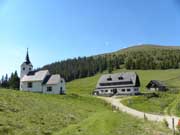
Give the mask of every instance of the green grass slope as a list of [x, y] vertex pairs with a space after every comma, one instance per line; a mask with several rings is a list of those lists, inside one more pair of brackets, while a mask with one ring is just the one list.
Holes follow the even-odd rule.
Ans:
[[87, 119], [78, 124], [72, 125], [67, 128], [66, 128], [60, 132], [59, 132], [53, 135], [72, 135], [73, 132], [73, 135], [136, 135], [134, 134], [143, 135], [150, 135], [163, 134], [167, 134], [165, 135], [171, 134], [167, 128], [161, 123], [154, 123], [143, 120], [141, 120], [126, 114], [125, 113], [108, 111], [103, 111], [105, 112], [100, 112], [93, 115]]
[[[140, 90], [144, 92], [144, 91], [148, 91], [146, 89], [146, 85], [148, 84], [150, 80], [160, 80], [164, 82], [166, 84], [171, 88], [176, 89], [180, 89], [180, 69], [161, 70], [129, 70], [121, 69], [119, 70], [113, 71], [114, 73], [121, 72], [125, 72], [132, 71], [136, 72], [139, 76], [141, 83], [141, 85]], [[81, 79], [79, 79], [72, 81], [67, 84], [68, 93], [72, 93], [81, 94], [89, 95], [91, 94], [93, 90], [96, 86], [98, 80], [102, 74], [98, 74], [92, 77], [89, 77]], [[104, 73], [106, 73], [105, 71]]]
[[[159, 93], [159, 97], [153, 97], [151, 98], [144, 96], [133, 97], [129, 99], [123, 101], [124, 104], [135, 109], [145, 112], [148, 112], [156, 114], [170, 114], [180, 116], [180, 95], [178, 91], [180, 90], [180, 69], [162, 70], [129, 70], [121, 69], [113, 72], [119, 72], [134, 71], [139, 75], [141, 83], [141, 87], [140, 88], [141, 92], [149, 92], [146, 90], [146, 86], [150, 80], [160, 80], [167, 84], [172, 91], [164, 93]], [[95, 87], [98, 80], [101, 75], [102, 74], [97, 74], [96, 76], [84, 78], [85, 79], [79, 79], [71, 82], [67, 84], [68, 93], [73, 93], [85, 95], [90, 95]]]
[[53, 132], [61, 130], [72, 124], [78, 123], [87, 118], [96, 112], [105, 111], [109, 109], [98, 99], [91, 97], [84, 97], [76, 95], [49, 95], [34, 93], [23, 92], [19, 92], [8, 90], [0, 90], [0, 134], [3, 135], [9, 134], [12, 135], [51, 135]]
[[110, 106], [101, 100], [91, 96], [92, 91], [95, 87], [96, 83], [99, 78], [101, 74], [97, 74], [96, 76], [77, 80], [67, 83], [67, 87], [68, 91], [67, 95], [50, 95], [34, 93], [22, 92], [15, 91], [11, 90], [0, 90], [0, 135], [102, 135], [129, 135], [133, 134], [144, 135], [170, 134], [172, 132], [162, 123], [155, 123], [139, 119], [136, 118], [121, 112], [113, 112]]

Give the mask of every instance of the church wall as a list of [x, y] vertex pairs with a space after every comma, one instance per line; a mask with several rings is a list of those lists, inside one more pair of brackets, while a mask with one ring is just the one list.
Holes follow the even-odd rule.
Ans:
[[43, 83], [40, 81], [38, 82], [32, 82], [32, 88], [28, 88], [28, 83], [26, 82], [24, 82], [20, 85], [22, 85], [21, 89], [22, 87], [22, 91], [26, 91], [37, 92], [42, 92], [43, 89], [41, 84]]
[[[59, 84], [51, 85], [43, 85], [43, 93], [50, 94], [60, 94], [60, 90], [62, 86], [62, 90], [64, 94], [65, 92], [65, 83], [63, 82], [64, 83], [59, 82]], [[52, 91], [47, 91], [47, 87], [52, 87]]]

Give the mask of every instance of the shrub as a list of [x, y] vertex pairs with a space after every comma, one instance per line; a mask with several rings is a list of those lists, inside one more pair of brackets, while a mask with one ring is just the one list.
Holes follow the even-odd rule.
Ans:
[[163, 120], [165, 126], [168, 127], [169, 127], [169, 125], [166, 119]]

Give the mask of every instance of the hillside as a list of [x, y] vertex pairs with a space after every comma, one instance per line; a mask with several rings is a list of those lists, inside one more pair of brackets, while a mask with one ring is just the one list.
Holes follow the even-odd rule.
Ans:
[[[169, 88], [176, 90], [180, 90], [180, 83], [178, 83], [180, 80], [180, 69], [159, 70], [132, 70], [121, 69], [113, 71], [113, 73], [121, 72], [125, 72], [132, 71], [136, 72], [139, 76], [141, 82], [141, 86], [140, 89], [142, 92], [146, 92], [146, 86], [150, 80], [160, 80], [162, 81], [169, 86]], [[95, 76], [83, 78], [84, 79], [79, 79], [72, 81], [68, 83], [67, 84], [68, 93], [84, 94], [87, 95], [91, 94], [93, 89], [94, 89], [99, 78], [102, 74], [104, 74], [108, 73], [106, 70], [105, 72], [96, 74]]]
[[[101, 134], [106, 135], [126, 135], [133, 134], [144, 135], [144, 134], [148, 135], [165, 134], [167, 135], [171, 133], [171, 131], [167, 129], [163, 123], [155, 123], [144, 120], [141, 120], [121, 112], [113, 112], [110, 106], [99, 99], [94, 98], [90, 95], [92, 91], [95, 87], [96, 83], [99, 78], [101, 74], [94, 75], [96, 76], [75, 80], [67, 84], [67, 88], [68, 92], [67, 95], [49, 95], [34, 93], [22, 92], [10, 90], [0, 90], [0, 134], [5, 135], [60, 135], [80, 135], [97, 135]], [[145, 78], [142, 78], [144, 83], [153, 77], [160, 73], [158, 77], [166, 79], [172, 77], [174, 78], [180, 71], [180, 70], [172, 70], [168, 75], [164, 74], [164, 71], [158, 71], [153, 73], [153, 71], [137, 71], [141, 76], [146, 74]], [[153, 76], [148, 76], [151, 74]]]
[[122, 54], [128, 52], [132, 52], [143, 51], [147, 51], [151, 50], [149, 51], [154, 50], [170, 50], [168, 49], [175, 50], [179, 50], [180, 48], [180, 46], [165, 46], [161, 45], [147, 44], [140, 44], [142, 45], [137, 45], [133, 46], [123, 49], [116, 51], [118, 52], [114, 52], [112, 53], [117, 53]]
[[81, 78], [93, 76], [98, 73], [102, 73], [104, 71], [112, 72], [113, 70], [117, 70], [122, 68], [131, 69], [140, 69], [147, 70], [154, 69], [158, 70], [163, 69], [163, 70], [168, 69], [175, 69], [180, 68], [180, 47], [176, 46], [169, 46], [149, 45], [142, 45], [138, 46], [135, 46], [120, 50], [115, 52], [99, 55], [88, 57], [80, 57], [72, 59], [69, 59], [52, 63], [52, 64], [45, 65], [42, 69], [48, 69], [52, 74], [56, 74], [56, 73], [60, 74], [64, 77], [66, 81], [70, 81]]
[[[110, 106], [102, 101], [91, 96], [91, 94], [96, 85], [97, 81], [102, 74], [103, 73], [99, 73], [94, 76], [75, 80], [67, 83], [67, 95], [48, 95], [35, 93], [21, 92], [10, 90], [0, 90], [0, 134], [5, 135], [15, 135], [13, 134], [24, 135], [71, 135], [72, 133], [75, 135], [97, 135], [101, 134], [106, 135], [129, 135], [130, 133], [134, 134], [143, 135], [170, 134], [170, 131], [165, 127], [163, 123], [154, 123], [147, 121], [141, 120], [121, 112], [113, 112]], [[131, 107], [135, 108], [139, 110], [144, 109], [149, 109], [147, 110], [142, 110], [147, 112], [160, 113], [166, 111], [170, 114], [178, 115], [180, 111], [177, 107], [179, 106], [180, 102], [180, 93], [168, 93], [158, 98], [153, 98], [148, 100], [148, 102], [144, 102], [144, 100], [140, 100], [140, 102], [131, 102]], [[172, 88], [178, 90], [180, 87], [180, 83], [173, 83], [179, 81], [180, 69], [176, 69], [174, 70], [131, 70], [137, 72], [140, 77], [141, 83], [141, 91], [146, 92], [145, 85], [152, 79], [156, 79], [161, 80], [165, 82]], [[130, 71], [124, 69], [120, 69], [113, 72], [117, 72]], [[142, 108], [137, 108], [140, 106]]]
[[[180, 116], [180, 91], [179, 93], [180, 87], [180, 69], [160, 70], [131, 70], [121, 69], [119, 70], [115, 70], [114, 73], [118, 72], [135, 71], [139, 76], [141, 83], [140, 91], [143, 92], [149, 92], [146, 90], [146, 86], [150, 80], [160, 80], [167, 84], [170, 90], [169, 92], [163, 93], [159, 93], [159, 97], [155, 97], [149, 98], [141, 96], [139, 97], [132, 97], [132, 99], [129, 99], [123, 102], [125, 104], [128, 106], [141, 111], [153, 113], [158, 114], [167, 114]], [[84, 95], [90, 95], [95, 87], [98, 80], [101, 74], [98, 74], [92, 77], [89, 77], [82, 79], [75, 80], [67, 84], [68, 93], [74, 93]]]

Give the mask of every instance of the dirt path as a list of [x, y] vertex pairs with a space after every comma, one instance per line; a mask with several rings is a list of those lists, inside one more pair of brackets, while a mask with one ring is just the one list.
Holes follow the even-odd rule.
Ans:
[[119, 99], [114, 97], [97, 97], [101, 99], [102, 99], [116, 107], [117, 109], [123, 112], [125, 112], [129, 114], [139, 118], [143, 118], [143, 120], [145, 115], [147, 119], [151, 121], [159, 122], [163, 122], [165, 120], [167, 121], [170, 129], [173, 129], [172, 119], [174, 118], [175, 128], [176, 126], [177, 125], [180, 118], [176, 117], [176, 116], [160, 115], [156, 115], [148, 113], [146, 113], [139, 111], [136, 110], [128, 107], [124, 105], [120, 102], [123, 99]]

